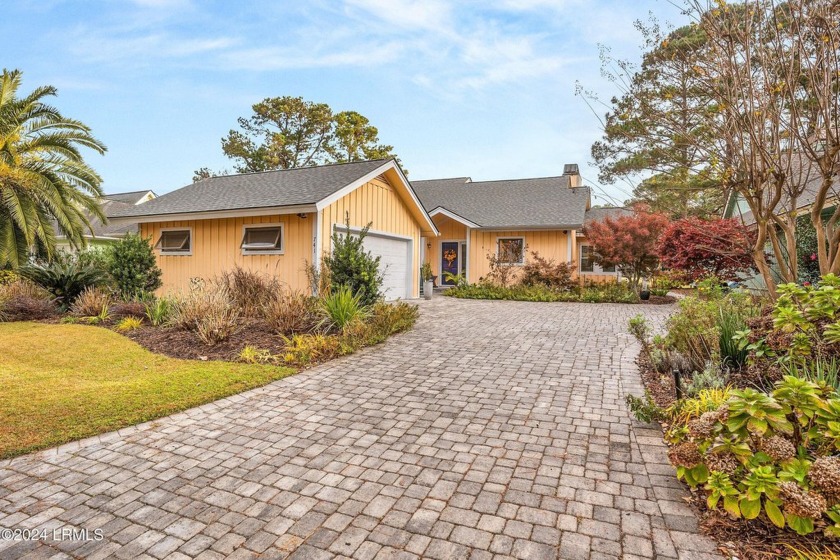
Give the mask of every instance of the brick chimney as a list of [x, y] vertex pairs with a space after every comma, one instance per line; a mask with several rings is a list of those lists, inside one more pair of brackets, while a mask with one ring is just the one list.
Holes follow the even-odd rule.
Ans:
[[568, 178], [569, 182], [569, 186], [572, 188], [581, 186], [582, 182], [581, 176], [579, 172], [578, 164], [565, 164], [564, 167], [563, 176]]

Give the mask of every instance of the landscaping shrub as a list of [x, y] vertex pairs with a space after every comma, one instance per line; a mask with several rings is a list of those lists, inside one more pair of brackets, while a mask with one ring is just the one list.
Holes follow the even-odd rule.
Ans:
[[13, 270], [7, 269], [0, 269], [0, 286], [11, 284], [15, 282], [20, 278], [18, 274]]
[[305, 366], [317, 361], [322, 361], [334, 358], [341, 354], [341, 342], [338, 336], [321, 334], [296, 334], [289, 338], [284, 338], [286, 348], [283, 357], [284, 362], [291, 365]]
[[239, 309], [243, 316], [254, 317], [262, 315], [263, 309], [276, 299], [282, 288], [277, 279], [255, 272], [243, 269], [238, 267], [221, 275], [221, 282], [223, 282], [234, 303]]
[[519, 281], [522, 285], [527, 286], [542, 285], [556, 290], [567, 291], [571, 290], [576, 284], [572, 277], [572, 267], [570, 263], [566, 262], [557, 263], [552, 259], [547, 259], [539, 255], [539, 252], [530, 252], [531, 256], [521, 268], [521, 272], [519, 277]]
[[392, 304], [378, 303], [373, 306], [370, 313], [369, 322], [372, 331], [376, 337], [382, 340], [394, 334], [405, 331], [414, 326], [419, 315], [419, 310], [417, 306], [404, 302], [398, 302]]
[[173, 305], [171, 299], [164, 297], [159, 297], [147, 302], [144, 307], [145, 316], [153, 326], [161, 326], [167, 324], [171, 317]]
[[87, 288], [101, 285], [106, 282], [106, 277], [103, 271], [90, 264], [81, 262], [74, 258], [66, 258], [47, 263], [37, 263], [20, 267], [18, 274], [42, 287], [54, 296], [55, 300], [62, 310], [67, 310], [79, 295]]
[[135, 317], [129, 316], [121, 319], [117, 324], [115, 328], [118, 332], [124, 333], [125, 332], [129, 332], [138, 329], [142, 327], [142, 319]]
[[355, 322], [360, 321], [368, 315], [367, 311], [362, 302], [363, 293], [354, 293], [349, 286], [343, 285], [332, 293], [322, 298], [319, 302], [320, 307], [329, 328], [342, 331]]
[[87, 287], [74, 301], [70, 310], [73, 315], [79, 317], [108, 317], [111, 300], [111, 295], [102, 289], [94, 287]]
[[352, 234], [348, 215], [345, 233], [334, 232], [332, 236], [332, 252], [323, 259], [324, 269], [329, 271], [332, 293], [344, 286], [348, 287], [354, 295], [359, 295], [361, 305], [365, 307], [371, 305], [382, 298], [383, 271], [380, 270], [380, 257], [375, 257], [364, 248], [364, 240], [368, 233], [370, 224], [362, 229], [358, 234]]
[[720, 352], [720, 332], [717, 327], [720, 310], [719, 304], [722, 300], [718, 298], [711, 300], [703, 300], [698, 298], [686, 297], [679, 302], [679, 311], [671, 316], [666, 323], [668, 332], [665, 341], [666, 345], [686, 357], [693, 371], [703, 371], [709, 363], [718, 363]]
[[250, 345], [246, 345], [239, 354], [238, 359], [244, 362], [254, 364], [263, 364], [272, 363], [275, 359], [271, 352], [264, 349], [260, 349]]
[[685, 402], [677, 410], [681, 416], [668, 431], [668, 438], [674, 446], [669, 453], [670, 460], [677, 468], [677, 476], [693, 487], [701, 487], [706, 491], [708, 508], [713, 509], [722, 506], [731, 516], [752, 520], [760, 516], [780, 528], [786, 527], [801, 535], [812, 533], [819, 527], [829, 536], [840, 536], [840, 505], [830, 505], [840, 503], [840, 457], [834, 456], [840, 448], [840, 397], [832, 388], [788, 375], [768, 394], [751, 389], [733, 390], [725, 402], [714, 408], [712, 403], [690, 415], [685, 414]]
[[24, 278], [16, 277], [15, 281], [5, 284], [0, 284], [0, 321], [24, 321], [49, 319], [59, 312], [54, 304], [52, 296], [43, 288]]
[[128, 300], [152, 293], [162, 285], [162, 272], [157, 265], [155, 255], [150, 241], [136, 234], [130, 233], [122, 239], [109, 247], [107, 269], [113, 281], [116, 291], [123, 299]]
[[192, 331], [206, 344], [213, 345], [228, 338], [239, 326], [240, 313], [231, 296], [225, 283], [214, 281], [194, 288], [184, 295], [173, 301], [171, 312], [171, 322], [174, 327]]
[[280, 290], [275, 297], [266, 303], [262, 310], [262, 315], [273, 331], [279, 334], [288, 335], [311, 332], [318, 326], [321, 320], [318, 307], [317, 299], [298, 291]]
[[640, 314], [637, 314], [629, 320], [629, 331], [640, 344], [644, 348], [648, 348], [650, 345], [650, 338], [652, 331], [650, 325], [644, 315]]
[[518, 285], [506, 287], [496, 284], [486, 282], [482, 283], [451, 288], [446, 291], [446, 296], [468, 299], [479, 299], [510, 300], [540, 302], [565, 302], [610, 303], [638, 303], [639, 299], [637, 294], [625, 284], [593, 284], [569, 291], [559, 291], [540, 284], [530, 286]]
[[840, 360], [833, 356], [831, 357], [819, 357], [814, 359], [791, 361], [786, 364], [786, 369], [788, 373], [802, 379], [817, 383], [821, 383], [834, 388], [840, 392]]

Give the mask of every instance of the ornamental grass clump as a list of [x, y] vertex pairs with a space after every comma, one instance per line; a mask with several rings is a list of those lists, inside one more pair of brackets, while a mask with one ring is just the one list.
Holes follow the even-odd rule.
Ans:
[[187, 293], [173, 300], [172, 304], [170, 322], [174, 327], [194, 332], [205, 344], [214, 345], [226, 339], [237, 330], [241, 316], [239, 308], [235, 304], [224, 282], [210, 282], [205, 284], [197, 285]]

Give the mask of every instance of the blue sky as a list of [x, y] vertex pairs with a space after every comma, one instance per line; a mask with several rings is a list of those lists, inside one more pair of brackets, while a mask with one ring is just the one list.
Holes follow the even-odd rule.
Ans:
[[[589, 165], [591, 143], [599, 137], [598, 121], [575, 92], [576, 80], [607, 99], [614, 92], [599, 73], [598, 44], [608, 44], [616, 57], [639, 59], [641, 39], [632, 23], [651, 14], [680, 24], [679, 12], [667, 1], [545, 0], [338, 0], [334, 1], [124, 0], [20, 0], [6, 4], [0, 34], [5, 40], [0, 66], [24, 71], [24, 92], [46, 83], [60, 88], [56, 104], [65, 114], [89, 124], [110, 149], [104, 157], [90, 155], [90, 161], [103, 177], [106, 192], [151, 188], [162, 194], [190, 182], [193, 170], [203, 166], [219, 169], [232, 167], [221, 151], [220, 139], [264, 97], [291, 95], [329, 104], [334, 110], [358, 110], [379, 128], [381, 142], [393, 145], [413, 179], [469, 175], [478, 180], [559, 175], [564, 163], [580, 163], [587, 184], [597, 184], [597, 170]], [[602, 187], [615, 200], [625, 200], [628, 184]]]

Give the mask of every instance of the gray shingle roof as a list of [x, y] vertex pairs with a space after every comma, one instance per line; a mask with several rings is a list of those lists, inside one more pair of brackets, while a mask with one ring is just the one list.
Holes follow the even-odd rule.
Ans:
[[109, 194], [105, 194], [103, 198], [114, 201], [130, 204], [137, 204], [148, 192], [154, 192], [149, 189], [136, 191]]
[[208, 178], [176, 190], [139, 205], [119, 211], [114, 217], [131, 217], [276, 207], [314, 204], [382, 166], [390, 160], [382, 159], [369, 161], [224, 176]]
[[505, 228], [509, 227], [544, 228], [550, 227], [575, 229], [583, 226], [585, 213], [591, 190], [587, 187], [570, 188], [568, 176], [529, 179], [475, 182], [466, 177], [423, 181], [410, 181], [427, 212], [442, 207], [484, 228]]

